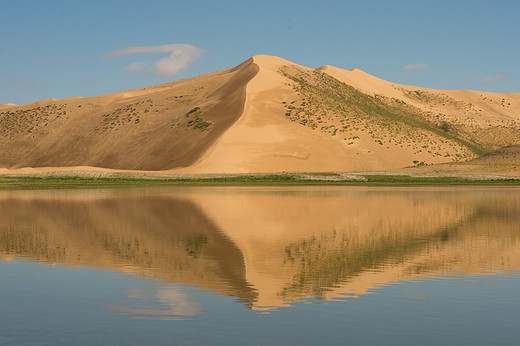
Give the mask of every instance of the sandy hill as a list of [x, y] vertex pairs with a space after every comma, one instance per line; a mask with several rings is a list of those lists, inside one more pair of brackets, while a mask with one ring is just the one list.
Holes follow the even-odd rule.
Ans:
[[[520, 94], [436, 90], [390, 83], [356, 69], [346, 70], [330, 66], [312, 69], [272, 56], [258, 55], [234, 68], [180, 81], [98, 97], [49, 100], [24, 105], [0, 104], [0, 167], [12, 169], [27, 167], [63, 167], [84, 166], [121, 170], [139, 170], [196, 173], [309, 171], [364, 171], [398, 170], [404, 167], [468, 161], [504, 147], [520, 145]], [[509, 173], [520, 175], [518, 164]]]
[[103, 96], [84, 98], [53, 99], [19, 106], [0, 106], [0, 167], [14, 168], [27, 167], [53, 167], [88, 166], [117, 169], [140, 170], [163, 170], [192, 164], [203, 153], [241, 116], [244, 105], [246, 84], [256, 73], [258, 68], [250, 59], [237, 67], [186, 80]]

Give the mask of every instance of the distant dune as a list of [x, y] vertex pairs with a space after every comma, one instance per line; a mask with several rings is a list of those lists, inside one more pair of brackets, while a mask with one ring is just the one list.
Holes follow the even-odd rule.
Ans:
[[[520, 94], [437, 90], [401, 85], [385, 81], [357, 69], [346, 70], [326, 65], [316, 69], [305, 67], [277, 57], [258, 55], [233, 68], [189, 79], [103, 96], [57, 100], [52, 99], [23, 105], [0, 104], [0, 172], [31, 172], [73, 167], [96, 170], [155, 171], [175, 173], [232, 173], [304, 171], [396, 171], [407, 169], [430, 171], [439, 164], [464, 167], [467, 174], [472, 170], [467, 162], [479, 162], [487, 173], [497, 172], [498, 164], [483, 163], [487, 154], [508, 147], [520, 145]], [[517, 150], [509, 152], [509, 175], [519, 174], [520, 155]]]

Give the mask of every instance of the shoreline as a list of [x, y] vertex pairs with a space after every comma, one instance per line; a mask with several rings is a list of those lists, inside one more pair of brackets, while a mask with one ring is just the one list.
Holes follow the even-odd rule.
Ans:
[[57, 172], [19, 174], [0, 174], [0, 190], [63, 188], [94, 188], [105, 187], [189, 185], [194, 186], [233, 186], [238, 185], [242, 186], [297, 185], [361, 185], [482, 185], [520, 185], [520, 177], [514, 177], [490, 175], [436, 174], [407, 174], [392, 172], [362, 172], [350, 173], [328, 172], [297, 172], [234, 174], [172, 174], [150, 173], [114, 173], [94, 171], [61, 171]]

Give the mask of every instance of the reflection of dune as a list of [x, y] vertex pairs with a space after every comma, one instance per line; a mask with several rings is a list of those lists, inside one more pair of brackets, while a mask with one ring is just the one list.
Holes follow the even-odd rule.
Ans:
[[[428, 271], [417, 269], [416, 260], [429, 253], [429, 263], [441, 262], [443, 266], [431, 268], [434, 272], [454, 269], [466, 265], [477, 271], [475, 258], [462, 258], [458, 255], [466, 241], [475, 242], [472, 238], [478, 231], [472, 225], [480, 225], [486, 217], [503, 212], [502, 204], [506, 203], [519, 210], [517, 197], [507, 192], [489, 201], [488, 197], [497, 195], [486, 191], [423, 189], [375, 189], [361, 188], [314, 190], [306, 187], [266, 192], [262, 189], [247, 190], [242, 189], [215, 191], [193, 194], [190, 198], [197, 201], [211, 218], [233, 239], [244, 254], [248, 282], [258, 288], [259, 296], [256, 304], [260, 306], [276, 306], [309, 294], [328, 296], [328, 291], [342, 291], [354, 294], [362, 294], [375, 285], [398, 280], [408, 275], [427, 275]], [[484, 239], [479, 248], [479, 262], [494, 263], [493, 251]], [[511, 229], [507, 220], [503, 224], [506, 238], [516, 236]], [[469, 227], [470, 233], [455, 246], [456, 236]], [[488, 208], [491, 212], [483, 213], [483, 208]], [[411, 273], [412, 266], [417, 273]]]
[[139, 194], [97, 193], [88, 192], [81, 199], [82, 191], [76, 191], [59, 195], [53, 199], [53, 192], [36, 194], [29, 198], [24, 193], [0, 197], [0, 209], [2, 217], [0, 224], [0, 252], [15, 253], [45, 261], [65, 263], [71, 265], [86, 265], [116, 268], [145, 276], [173, 282], [193, 283], [231, 295], [240, 297], [245, 303], [254, 300], [255, 293], [245, 281], [245, 271], [241, 251], [195, 206], [189, 201], [173, 196], [148, 196]]
[[[520, 190], [516, 188], [417, 188], [313, 187], [234, 187], [217, 188], [192, 188], [67, 191], [32, 191], [3, 192], [0, 196], [0, 252], [5, 254], [3, 258], [17, 254], [44, 261], [115, 268], [166, 281], [198, 286], [236, 297], [245, 304], [259, 309], [282, 305], [312, 294], [327, 299], [343, 295], [362, 295], [377, 287], [407, 278], [424, 277], [455, 271], [470, 273], [520, 269], [520, 233], [517, 226], [520, 222]], [[149, 310], [139, 308], [133, 314], [145, 314]], [[176, 310], [172, 308], [164, 314], [175, 315]]]

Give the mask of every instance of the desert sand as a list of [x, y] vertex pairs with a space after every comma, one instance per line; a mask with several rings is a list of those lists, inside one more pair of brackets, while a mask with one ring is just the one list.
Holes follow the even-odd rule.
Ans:
[[[33, 174], [58, 171], [82, 172], [156, 172], [173, 174], [182, 173], [237, 173], [303, 171], [309, 172], [402, 171], [414, 167], [432, 173], [437, 164], [451, 164], [454, 168], [505, 147], [520, 145], [520, 94], [438, 90], [396, 84], [382, 80], [358, 69], [346, 70], [326, 65], [315, 69], [302, 66], [277, 57], [257, 55], [234, 68], [184, 80], [108, 95], [84, 98], [51, 99], [24, 105], [0, 104], [0, 174]], [[520, 176], [519, 156], [513, 156], [507, 169], [481, 164], [478, 172]], [[462, 173], [472, 173], [472, 165], [465, 164]]]

